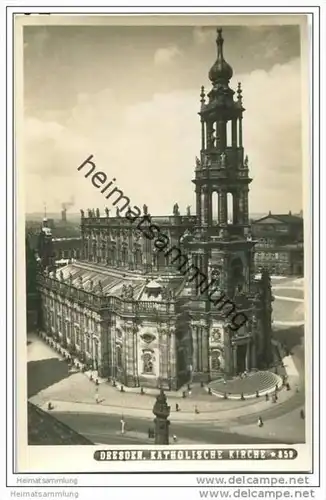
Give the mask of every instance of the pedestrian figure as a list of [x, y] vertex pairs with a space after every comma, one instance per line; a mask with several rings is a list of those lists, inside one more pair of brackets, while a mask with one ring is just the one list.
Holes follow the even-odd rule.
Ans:
[[270, 394], [266, 393], [265, 398], [266, 402], [270, 401], [269, 400], [269, 395]]
[[210, 387], [208, 389], [208, 394], [211, 395], [212, 395], [212, 391]]
[[286, 389], [288, 392], [291, 388], [289, 383], [287, 381], [286, 385]]
[[241, 393], [241, 400], [245, 400], [244, 395], [245, 394]]
[[175, 406], [176, 412], [180, 411], [179, 410], [179, 405], [177, 402]]
[[259, 398], [259, 392], [257, 389], [256, 394], [256, 398]]
[[197, 405], [195, 405], [195, 413], [198, 414], [199, 414], [199, 411]]
[[188, 395], [190, 398], [191, 394], [191, 390], [188, 391]]
[[186, 391], [183, 391], [182, 393], [182, 397], [185, 398], [186, 398]]
[[227, 383], [225, 378], [224, 377], [223, 383], [226, 384]]
[[123, 416], [120, 421], [121, 425], [121, 434], [124, 434], [125, 432], [125, 422]]
[[99, 402], [99, 400], [98, 387], [96, 387], [95, 394], [95, 398], [97, 405]]
[[53, 406], [51, 402], [48, 402], [48, 409], [49, 411], [53, 409]]
[[173, 442], [176, 442], [177, 440], [177, 436], [175, 435], [173, 435]]
[[300, 415], [301, 419], [305, 419], [305, 413], [303, 409], [300, 410]]
[[261, 416], [260, 418], [259, 416], [258, 421], [257, 423], [260, 428], [263, 426], [263, 422]]

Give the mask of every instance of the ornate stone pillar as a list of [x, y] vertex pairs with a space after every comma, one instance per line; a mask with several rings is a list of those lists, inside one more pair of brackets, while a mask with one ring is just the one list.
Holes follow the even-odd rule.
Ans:
[[212, 224], [212, 203], [212, 193], [210, 188], [207, 188], [207, 222], [208, 226], [211, 226]]
[[217, 146], [219, 151], [224, 151], [226, 147], [226, 123], [222, 120], [217, 123], [217, 132], [218, 130], [217, 136], [219, 139]]
[[205, 373], [209, 372], [209, 329], [207, 328], [206, 321], [202, 319], [201, 323], [201, 327], [202, 347], [202, 371]]
[[201, 120], [201, 149], [204, 150], [205, 148], [205, 124], [204, 120]]
[[200, 186], [196, 186], [196, 214], [199, 224], [201, 224], [202, 214], [202, 191]]
[[90, 232], [87, 239], [88, 252], [87, 250], [88, 257], [87, 261], [92, 261], [92, 254], [93, 246], [92, 235]]
[[240, 222], [239, 217], [239, 201], [240, 203], [241, 192], [237, 191], [235, 191], [233, 197], [233, 218], [232, 222], [233, 224], [237, 224]]
[[207, 225], [209, 220], [209, 201], [208, 188], [206, 187], [204, 188], [203, 189], [204, 198], [203, 215], [203, 225]]
[[169, 444], [169, 422], [168, 418], [170, 414], [170, 408], [167, 403], [167, 399], [162, 388], [159, 395], [157, 398], [153, 408], [153, 413], [155, 416], [154, 422], [155, 426], [155, 445], [164, 445]]
[[246, 351], [245, 364], [245, 368], [247, 372], [250, 371], [251, 366], [250, 361], [250, 341], [247, 342]]
[[238, 136], [239, 142], [239, 147], [241, 148], [243, 146], [243, 142], [242, 125], [242, 117], [240, 117], [239, 120], [239, 138]]
[[249, 218], [249, 209], [248, 198], [249, 190], [247, 187], [243, 192], [243, 223], [246, 225], [248, 225], [249, 221], [248, 216]]
[[192, 338], [193, 354], [192, 359], [193, 371], [196, 372], [198, 371], [198, 339], [197, 326], [193, 325], [192, 328]]
[[232, 148], [236, 148], [237, 146], [237, 119], [233, 119], [232, 122]]
[[233, 365], [233, 374], [236, 375], [237, 373], [237, 347], [235, 344], [233, 347], [232, 345], [232, 349]]
[[254, 339], [251, 343], [251, 369], [253, 369], [257, 367], [256, 352], [256, 343]]
[[169, 375], [171, 384], [171, 388], [175, 390], [177, 389], [177, 366], [176, 345], [175, 330], [172, 326], [172, 328], [169, 328], [169, 334], [168, 338], [169, 344], [168, 349], [169, 347], [169, 371], [170, 369]]

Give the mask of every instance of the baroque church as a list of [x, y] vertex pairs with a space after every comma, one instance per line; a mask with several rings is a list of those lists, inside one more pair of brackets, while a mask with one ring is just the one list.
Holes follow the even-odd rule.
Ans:
[[[196, 195], [196, 215], [181, 214], [176, 203], [170, 216], [155, 216], [148, 213], [147, 206], [143, 207], [144, 216], [167, 236], [172, 247], [178, 248], [195, 273], [185, 272], [173, 253], [161, 251], [147, 235], [123, 216], [110, 216], [108, 209], [102, 215], [98, 209], [81, 212], [82, 258], [56, 270], [45, 249], [50, 248], [47, 234], [41, 252], [42, 269], [38, 276], [39, 302], [39, 325], [49, 335], [53, 337], [76, 358], [103, 377], [131, 387], [160, 387], [173, 390], [190, 381], [207, 382], [222, 376], [231, 377], [245, 371], [267, 368], [271, 362], [272, 298], [269, 275], [264, 270], [257, 280], [254, 271], [255, 242], [250, 233], [248, 200], [250, 179], [248, 158], [245, 154], [243, 142], [243, 103], [240, 83], [236, 92], [228, 86], [234, 71], [224, 59], [222, 29], [217, 29], [217, 58], [209, 72], [211, 88], [207, 94], [202, 86], [200, 95], [201, 149], [195, 163], [193, 183]], [[204, 275], [213, 287], [202, 287], [200, 279]]]

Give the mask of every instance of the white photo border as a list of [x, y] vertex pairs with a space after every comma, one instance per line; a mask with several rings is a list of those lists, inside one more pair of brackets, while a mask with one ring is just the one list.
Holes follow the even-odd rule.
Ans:
[[[312, 371], [313, 375], [313, 408], [314, 450], [313, 470], [311, 476], [311, 486], [318, 486], [320, 482], [321, 459], [325, 465], [325, 456], [321, 457], [321, 441], [325, 436], [325, 431], [320, 429], [320, 422], [325, 422], [325, 399], [321, 405], [320, 390], [325, 386], [321, 383], [325, 380], [325, 363], [320, 364], [321, 356], [325, 351], [325, 337], [320, 335], [320, 311], [323, 327], [325, 323], [325, 312], [320, 310], [320, 295], [325, 298], [324, 281], [319, 278], [326, 275], [324, 262], [320, 263], [320, 243], [325, 250], [320, 218], [324, 211], [325, 196], [320, 200], [320, 182], [326, 178], [319, 165], [325, 165], [325, 147], [320, 139], [321, 129], [325, 138], [325, 113], [320, 113], [320, 108], [325, 109], [325, 97], [320, 95], [320, 90], [325, 88], [325, 62], [320, 59], [320, 47], [326, 47], [325, 34], [321, 29], [320, 6], [284, 7], [255, 6], [186, 7], [155, 7], [151, 6], [135, 7], [130, 6], [104, 7], [77, 6], [72, 7], [44, 5], [44, 1], [41, 6], [7, 6], [5, 19], [6, 25], [6, 57], [7, 81], [5, 98], [7, 106], [6, 115], [6, 126], [0, 135], [6, 149], [6, 169], [1, 169], [1, 175], [5, 174], [1, 189], [5, 188], [1, 200], [6, 200], [6, 223], [1, 219], [3, 233], [6, 232], [6, 254], [2, 255], [3, 275], [7, 277], [2, 303], [6, 303], [6, 350], [1, 352], [2, 360], [1, 367], [6, 366], [6, 393], [7, 397], [6, 428], [6, 474], [7, 486], [17, 486], [16, 476], [15, 451], [17, 444], [16, 438], [15, 387], [16, 374], [15, 347], [16, 343], [14, 311], [15, 307], [15, 283], [13, 273], [16, 255], [15, 242], [15, 223], [17, 215], [15, 207], [14, 189], [15, 177], [14, 169], [15, 159], [13, 144], [15, 135], [13, 118], [14, 110], [13, 75], [13, 17], [18, 14], [31, 13], [72, 14], [77, 15], [88, 14], [141, 14], [145, 13], [166, 14], [254, 14], [309, 14], [312, 20], [311, 31], [312, 42], [311, 79], [312, 96], [311, 103], [311, 146], [313, 170], [313, 180], [311, 188], [313, 192], [313, 231], [311, 244], [313, 259], [313, 291], [311, 299], [313, 307], [313, 326], [314, 330]], [[173, 487], [177, 486], [198, 488], [194, 472], [173, 474], [161, 472], [150, 474], [110, 474], [109, 484], [116, 487], [120, 486], [125, 488], [127, 483], [132, 487], [148, 486]], [[85, 474], [78, 475], [79, 487], [100, 487], [106, 485], [105, 476], [98, 474]], [[203, 475], [205, 470], [196, 473]], [[323, 86], [319, 86], [322, 78]], [[206, 475], [213, 474], [207, 471]]]

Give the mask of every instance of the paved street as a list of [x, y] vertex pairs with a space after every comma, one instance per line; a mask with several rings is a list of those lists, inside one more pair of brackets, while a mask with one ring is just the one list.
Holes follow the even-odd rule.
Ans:
[[[153, 423], [151, 419], [140, 419], [132, 417], [125, 417], [127, 432], [122, 436], [120, 432], [120, 422], [121, 416], [96, 414], [60, 413], [53, 412], [54, 416], [59, 419], [79, 433], [96, 443], [109, 444], [150, 444], [154, 442], [148, 438], [148, 431], [149, 427], [153, 427]], [[278, 443], [283, 442], [274, 438], [264, 437], [262, 431], [262, 437], [243, 435], [215, 428], [210, 425], [186, 424], [188, 425], [180, 424], [171, 421], [170, 430], [170, 436], [176, 435], [178, 439], [178, 443], [187, 444], [251, 444]]]

